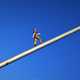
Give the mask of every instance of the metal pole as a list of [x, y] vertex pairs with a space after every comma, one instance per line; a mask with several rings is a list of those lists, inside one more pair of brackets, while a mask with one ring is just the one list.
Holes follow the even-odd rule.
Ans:
[[69, 35], [75, 32], [80, 31], [80, 26], [77, 27], [64, 33], [60, 35], [49, 40], [39, 45], [28, 50], [24, 52], [20, 53], [20, 54], [13, 57], [0, 63], [0, 68], [1, 68], [9, 64], [10, 64], [15, 61], [21, 59], [21, 58], [26, 56], [44, 47], [49, 45], [50, 44], [51, 44]]

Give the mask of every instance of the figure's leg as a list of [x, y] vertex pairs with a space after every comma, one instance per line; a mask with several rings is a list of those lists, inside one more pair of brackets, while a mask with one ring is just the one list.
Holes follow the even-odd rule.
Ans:
[[40, 36], [38, 36], [38, 41], [39, 39], [41, 45], [43, 42]]
[[40, 39], [40, 44], [44, 43], [43, 42], [41, 38]]
[[37, 44], [37, 39], [34, 39], [34, 46], [38, 45]]

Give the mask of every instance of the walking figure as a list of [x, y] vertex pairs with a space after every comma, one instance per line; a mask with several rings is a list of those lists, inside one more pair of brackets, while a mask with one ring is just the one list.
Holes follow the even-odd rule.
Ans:
[[34, 46], [37, 46], [37, 41], [41, 42], [40, 43], [41, 45], [42, 41], [42, 40], [40, 34], [40, 32], [39, 34], [36, 28], [33, 28], [33, 38]]

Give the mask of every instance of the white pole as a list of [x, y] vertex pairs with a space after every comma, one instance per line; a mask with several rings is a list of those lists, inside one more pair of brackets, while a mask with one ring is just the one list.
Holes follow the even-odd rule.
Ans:
[[9, 64], [10, 64], [15, 61], [20, 59], [21, 58], [26, 56], [44, 47], [57, 41], [75, 32], [80, 31], [80, 26], [77, 27], [64, 33], [60, 35], [49, 40], [39, 45], [28, 50], [24, 52], [22, 52], [22, 53], [11, 58], [0, 63], [0, 68], [1, 68]]

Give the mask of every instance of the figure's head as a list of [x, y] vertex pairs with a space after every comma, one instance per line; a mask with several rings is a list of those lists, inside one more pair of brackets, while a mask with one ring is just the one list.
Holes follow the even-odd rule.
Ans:
[[33, 32], [37, 32], [37, 29], [34, 25], [33, 30]]

